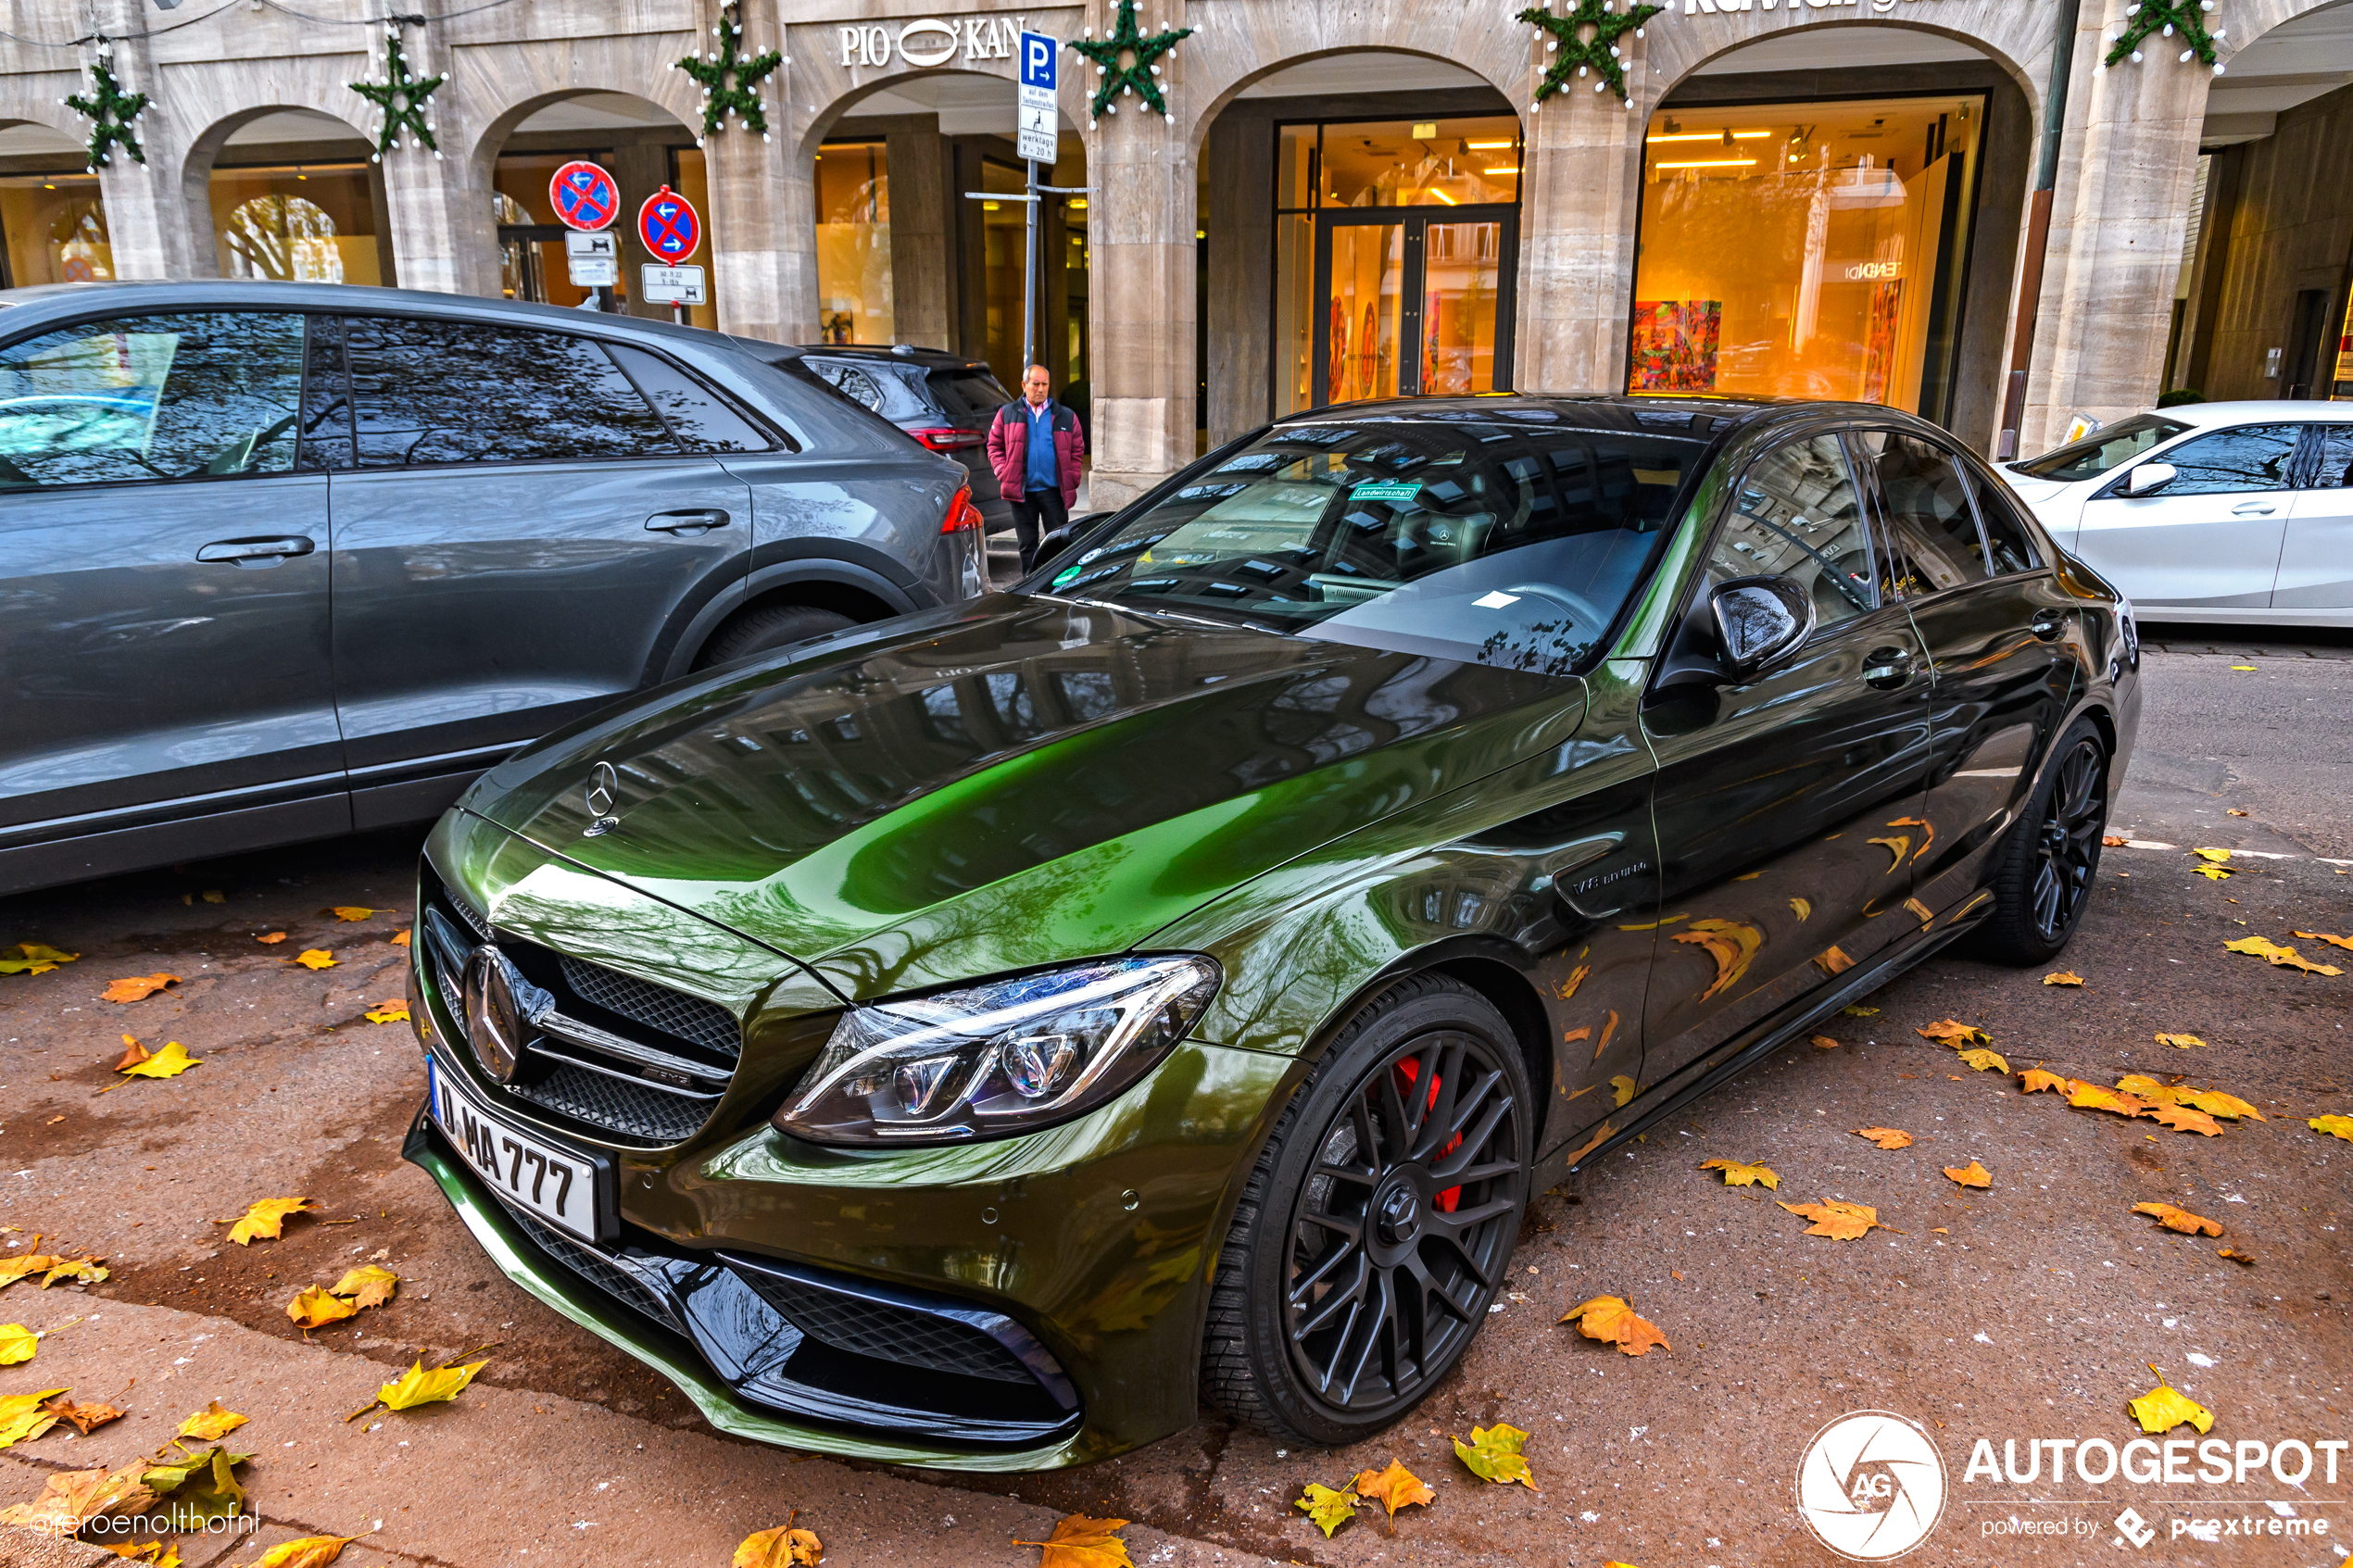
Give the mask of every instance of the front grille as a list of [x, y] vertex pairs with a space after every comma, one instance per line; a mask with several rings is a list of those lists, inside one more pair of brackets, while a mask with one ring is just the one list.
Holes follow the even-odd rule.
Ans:
[[633, 1309], [674, 1329], [683, 1327], [666, 1297], [598, 1252], [550, 1228], [519, 1209], [508, 1208], [506, 1212], [540, 1249], [574, 1273]]
[[574, 994], [615, 1014], [732, 1059], [740, 1052], [740, 1031], [734, 1017], [718, 1005], [567, 956], [560, 960], [561, 973]]
[[1002, 1344], [978, 1329], [954, 1320], [761, 1274], [749, 1276], [755, 1290], [808, 1336], [843, 1351], [942, 1373], [1016, 1384], [1035, 1384], [1034, 1374]]
[[670, 1144], [685, 1140], [701, 1128], [711, 1109], [710, 1101], [689, 1098], [652, 1085], [622, 1080], [569, 1063], [559, 1063], [541, 1079], [508, 1085], [507, 1092], [545, 1110], [619, 1135], [653, 1144]]

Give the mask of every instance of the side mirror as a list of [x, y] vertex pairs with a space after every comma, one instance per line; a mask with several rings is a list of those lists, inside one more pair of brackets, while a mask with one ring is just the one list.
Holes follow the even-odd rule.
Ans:
[[1811, 596], [1805, 587], [1787, 577], [1770, 576], [1733, 580], [1718, 587], [1711, 596], [1711, 606], [1726, 663], [1740, 676], [1752, 675], [1799, 644], [1815, 627], [1815, 611]]
[[2159, 461], [2143, 463], [2135, 467], [2126, 475], [2121, 490], [2127, 496], [2140, 496], [2152, 494], [2178, 476], [2174, 465]]
[[1063, 526], [1046, 533], [1041, 538], [1033, 558], [1033, 571], [1066, 550], [1075, 539], [1088, 533], [1111, 514], [1107, 511], [1097, 511], [1071, 517]]

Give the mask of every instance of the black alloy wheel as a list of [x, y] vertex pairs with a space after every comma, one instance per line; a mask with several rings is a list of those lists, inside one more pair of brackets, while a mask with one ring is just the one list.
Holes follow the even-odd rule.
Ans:
[[2063, 949], [2075, 932], [2090, 902], [2102, 848], [2108, 802], [2108, 754], [2100, 734], [2088, 720], [2079, 720], [2059, 741], [2053, 761], [1990, 870], [1988, 886], [1995, 904], [1982, 925], [1977, 946], [1987, 958], [2022, 965], [2045, 962]]
[[1407, 981], [1360, 1014], [1297, 1096], [1254, 1173], [1217, 1273], [1203, 1367], [1209, 1395], [1236, 1418], [1274, 1433], [1324, 1445], [1370, 1437], [1423, 1399], [1461, 1358], [1503, 1285], [1526, 1205], [1533, 1131], [1526, 1063], [1509, 1027], [1486, 999], [1446, 979]]

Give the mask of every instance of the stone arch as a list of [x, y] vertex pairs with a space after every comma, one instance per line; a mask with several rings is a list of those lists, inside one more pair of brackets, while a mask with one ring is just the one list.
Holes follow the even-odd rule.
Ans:
[[[862, 80], [803, 117], [790, 156], [803, 161], [814, 155], [843, 120], [857, 113], [861, 105], [886, 94], [916, 94], [927, 83], [951, 83], [962, 85], [994, 83], [1001, 87], [1008, 108], [1013, 101], [1014, 81], [1011, 71], [991, 69], [979, 66], [947, 66], [900, 71]], [[1058, 113], [1061, 129], [1075, 132], [1081, 129], [1065, 105]]]
[[[926, 32], [924, 43], [936, 45], [953, 32], [953, 51], [945, 58], [931, 64], [907, 63], [901, 51], [907, 28], [927, 24], [929, 19], [896, 17], [844, 21], [792, 23], [785, 29], [786, 63], [780, 71], [781, 88], [771, 98], [790, 103], [790, 157], [802, 169], [830, 130], [863, 98], [925, 81], [955, 77], [992, 78], [1004, 82], [1009, 97], [1015, 79], [1013, 17], [1005, 13], [988, 13], [938, 25], [946, 31]], [[1085, 12], [1076, 5], [1020, 13], [1026, 29], [1063, 40], [1081, 35]], [[852, 31], [880, 32], [887, 42], [889, 64], [864, 64], [871, 56], [848, 41]], [[1065, 84], [1063, 119], [1076, 126]], [[1067, 73], [1074, 56], [1064, 54], [1062, 68]]]
[[[1931, 35], [1960, 45], [1999, 67], [2025, 94], [2029, 105], [2039, 116], [2054, 39], [2052, 19], [2038, 7], [2031, 23], [2005, 22], [2000, 38], [1898, 15], [1843, 16], [1789, 23], [1770, 19], [1776, 14], [1750, 11], [1750, 26], [1715, 44], [1694, 42], [1688, 25], [1667, 27], [1667, 17], [1656, 18], [1646, 30], [1644, 65], [1637, 107], [1653, 107], [1704, 69], [1747, 46], [1783, 37], [1865, 29]], [[1675, 22], [1685, 24], [1701, 19], [1675, 14]], [[1958, 10], [1960, 0], [1943, 0]]]
[[189, 228], [193, 263], [202, 275], [215, 275], [220, 269], [215, 248], [218, 239], [211, 204], [211, 180], [221, 154], [239, 132], [275, 114], [296, 113], [333, 120], [359, 141], [370, 140], [353, 115], [366, 103], [346, 92], [336, 95], [347, 100], [333, 107], [314, 100], [305, 103], [291, 94], [279, 101], [245, 106], [218, 116], [188, 140], [180, 163], [180, 197]]
[[[1204, 140], [1221, 113], [1255, 83], [1291, 68], [1327, 58], [1353, 54], [1377, 54], [1420, 58], [1469, 70], [1500, 94], [1525, 126], [1529, 75], [1524, 37], [1512, 51], [1513, 69], [1501, 75], [1501, 57], [1484, 62], [1447, 56], [1430, 49], [1404, 46], [1388, 42], [1349, 42], [1259, 61], [1235, 76], [1224, 77], [1204, 102], [1188, 77], [1189, 97], [1202, 104], [1200, 111], [1186, 127], [1188, 155], [1198, 158]], [[1503, 52], [1491, 49], [1487, 53], [1499, 56]]]
[[665, 91], [659, 93], [643, 90], [646, 84], [627, 85], [587, 83], [545, 91], [510, 102], [483, 120], [466, 154], [472, 173], [484, 189], [489, 186], [498, 155], [511, 136], [535, 115], [558, 105], [588, 97], [617, 96], [631, 98], [661, 111], [701, 142], [697, 126], [700, 118], [699, 95], [689, 80], [670, 72], [656, 80]]

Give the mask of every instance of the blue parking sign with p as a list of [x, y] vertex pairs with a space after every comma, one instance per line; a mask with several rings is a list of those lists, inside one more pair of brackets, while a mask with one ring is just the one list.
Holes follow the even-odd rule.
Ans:
[[1057, 88], [1057, 41], [1047, 35], [1025, 31], [1020, 35], [1019, 79], [1021, 85], [1051, 91]]

